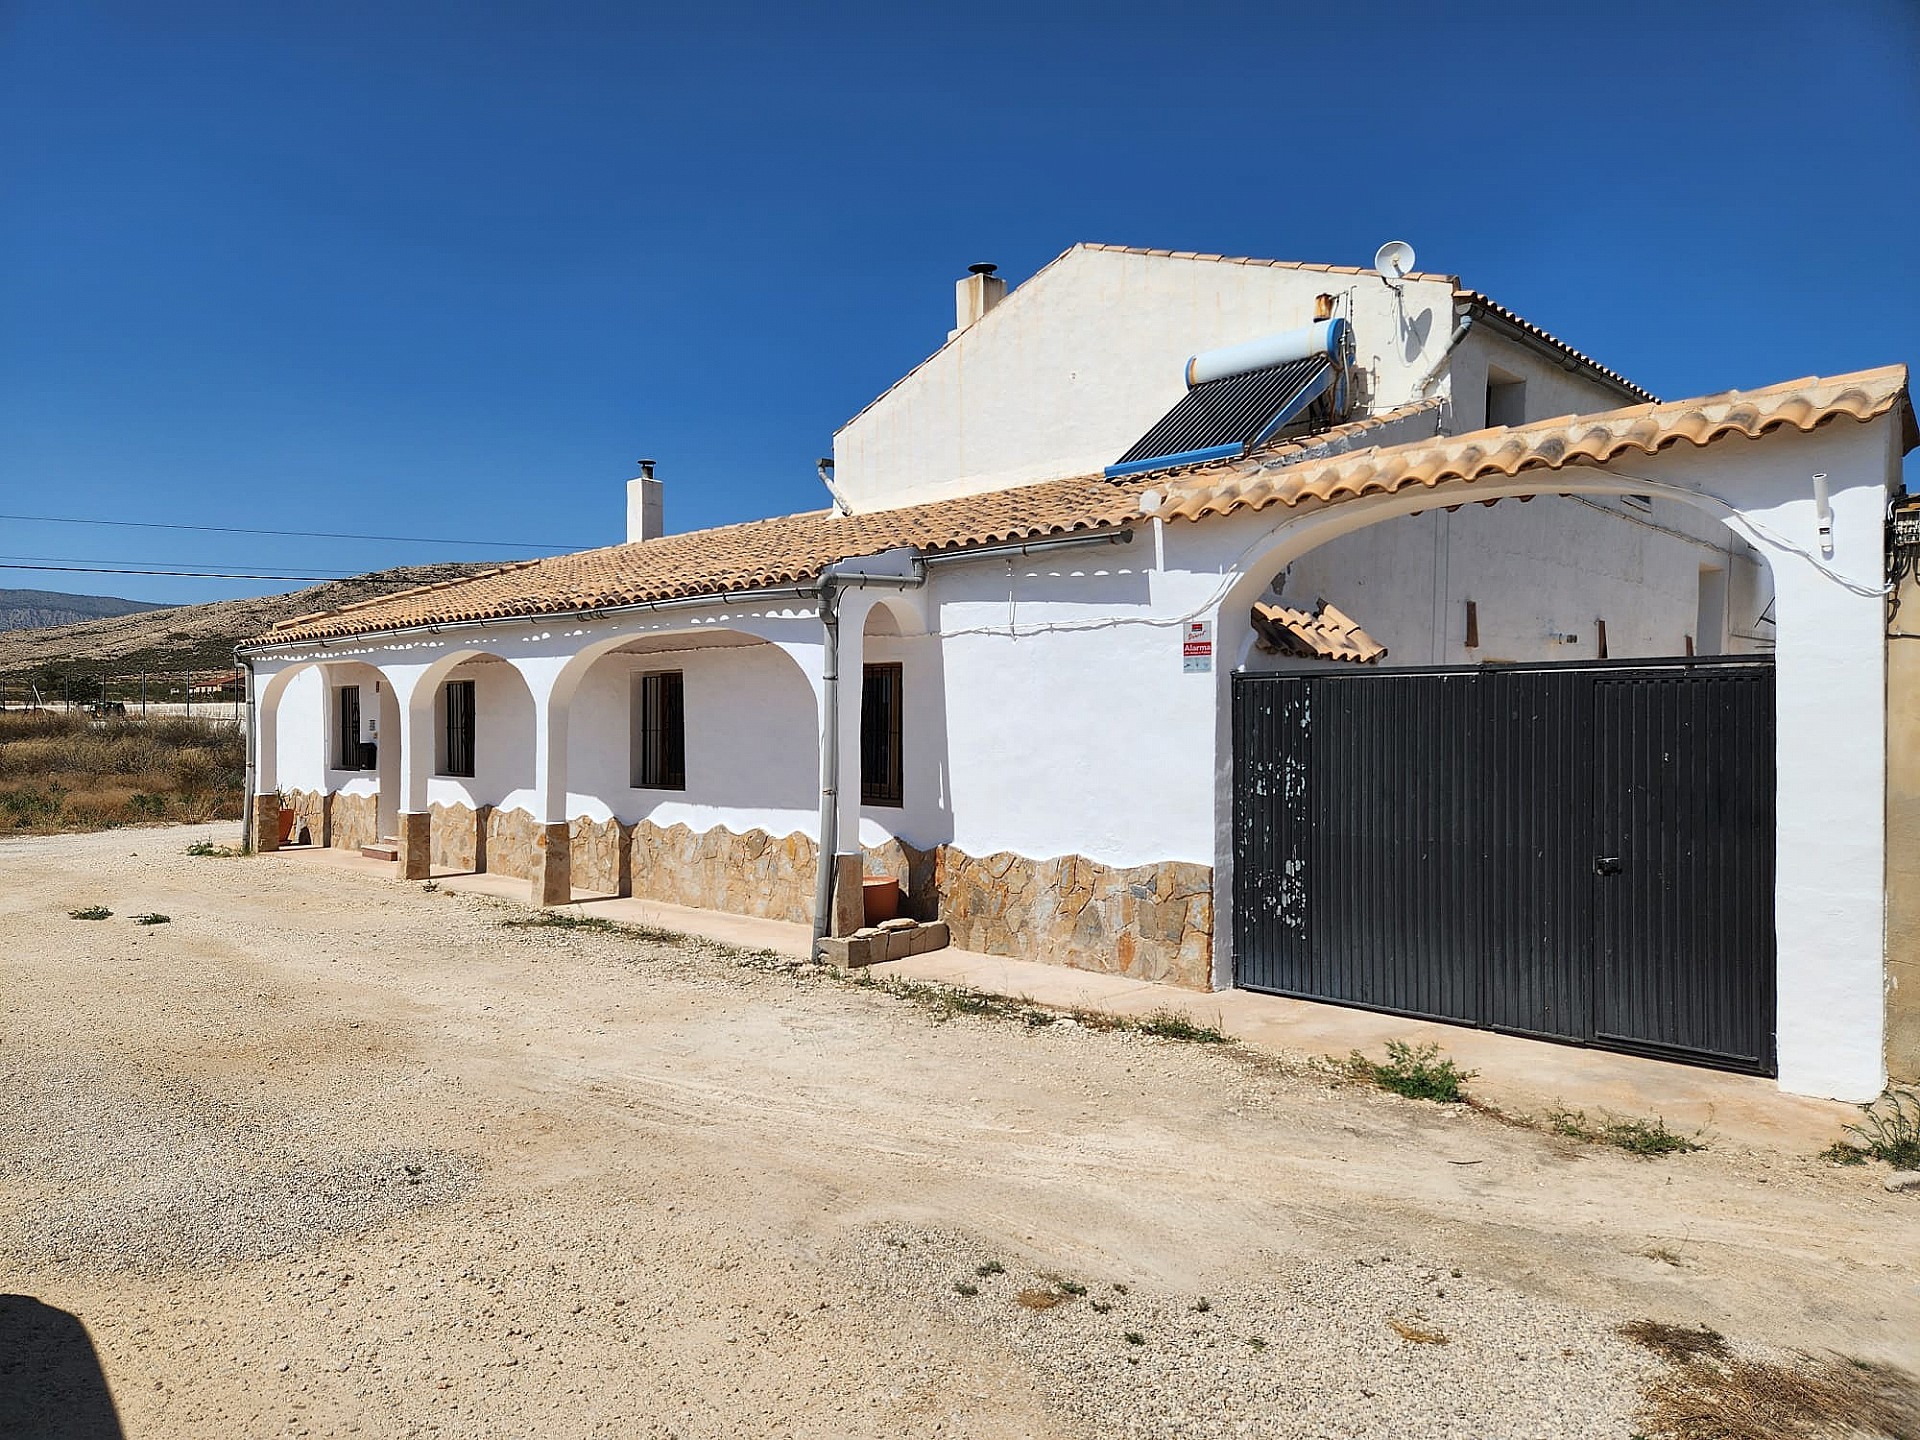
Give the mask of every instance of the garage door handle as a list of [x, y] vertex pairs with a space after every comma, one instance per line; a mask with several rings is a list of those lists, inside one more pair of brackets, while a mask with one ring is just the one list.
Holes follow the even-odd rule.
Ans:
[[1611, 876], [1620, 874], [1624, 868], [1622, 860], [1619, 856], [1595, 856], [1593, 862], [1593, 871], [1596, 876]]

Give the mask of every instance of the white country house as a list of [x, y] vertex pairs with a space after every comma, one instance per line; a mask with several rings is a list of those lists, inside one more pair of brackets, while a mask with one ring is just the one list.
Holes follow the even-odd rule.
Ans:
[[1912, 1062], [1915, 1003], [1890, 955], [1889, 751], [1888, 508], [1916, 428], [1902, 366], [1663, 403], [1452, 276], [1078, 245], [1012, 291], [985, 266], [959, 282], [957, 326], [937, 351], [835, 434], [828, 509], [700, 532], [664, 534], [659, 479], [630, 482], [627, 544], [531, 562], [294, 621], [242, 646], [256, 712], [251, 843], [270, 848], [283, 796], [312, 844], [390, 847], [401, 876], [481, 869], [525, 877], [538, 904], [616, 893], [813, 923], [829, 949], [863, 926], [863, 877], [896, 876], [908, 914], [945, 922], [956, 945], [1200, 988], [1240, 986], [1766, 1073], [1794, 1092], [1864, 1100]]

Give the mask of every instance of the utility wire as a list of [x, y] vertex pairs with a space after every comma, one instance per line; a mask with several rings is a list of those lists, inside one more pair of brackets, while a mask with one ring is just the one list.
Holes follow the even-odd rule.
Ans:
[[[92, 567], [151, 566], [181, 567], [196, 570], [242, 571], [255, 572], [273, 570], [273, 566], [252, 566], [243, 563], [108, 559], [19, 555], [0, 555], [0, 568], [27, 568], [34, 565], [63, 565]], [[323, 578], [349, 579], [366, 572], [332, 572]]]
[[509, 542], [419, 537], [208, 526], [161, 522], [148, 522], [16, 514], [0, 514], [0, 520], [199, 532], [296, 538], [367, 541], [526, 550], [544, 550], [568, 552], [597, 547], [571, 544], [541, 544], [525, 541]]
[[41, 564], [0, 564], [0, 570], [43, 571], [94, 574], [110, 574], [244, 580], [283, 580], [312, 582], [329, 581], [349, 583], [357, 579], [376, 580], [374, 575], [345, 577], [335, 574], [235, 573], [169, 569]]

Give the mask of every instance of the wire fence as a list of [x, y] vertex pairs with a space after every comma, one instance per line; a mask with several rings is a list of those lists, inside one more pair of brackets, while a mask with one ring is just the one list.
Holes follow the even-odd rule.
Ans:
[[232, 671], [142, 672], [119, 675], [79, 675], [54, 679], [0, 679], [0, 710], [45, 710], [129, 718], [184, 718], [244, 726], [246, 719], [245, 672], [237, 666]]

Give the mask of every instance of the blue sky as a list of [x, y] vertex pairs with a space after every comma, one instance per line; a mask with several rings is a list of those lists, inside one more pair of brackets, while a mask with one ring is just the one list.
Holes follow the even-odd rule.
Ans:
[[[1665, 396], [1920, 359], [1919, 2], [1406, 5], [792, 5], [538, 3], [222, 5], [0, 0], [0, 512], [578, 547], [621, 539], [623, 485], [639, 455], [658, 456], [675, 530], [821, 505], [813, 467], [836, 427], [945, 338], [956, 275], [986, 259], [1016, 283], [1078, 239], [1361, 264], [1390, 237]], [[0, 518], [0, 584], [184, 601], [291, 588], [291, 584], [9, 570], [22, 557], [323, 573], [431, 559], [504, 557], [511, 549], [103, 528]]]

